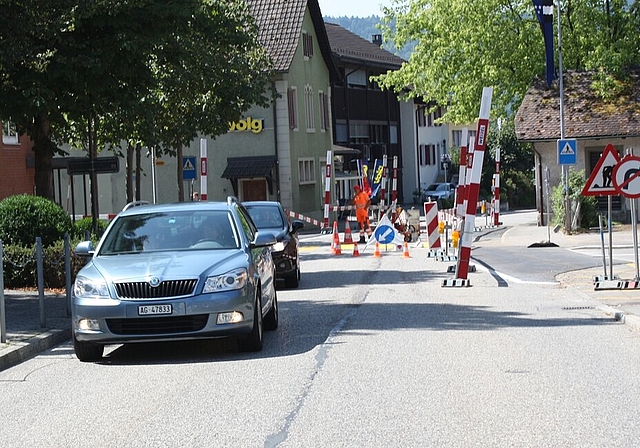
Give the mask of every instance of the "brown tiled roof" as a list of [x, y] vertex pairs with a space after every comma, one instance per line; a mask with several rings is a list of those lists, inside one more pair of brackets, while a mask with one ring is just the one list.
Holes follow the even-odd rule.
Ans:
[[259, 28], [258, 36], [260, 41], [273, 61], [273, 69], [277, 72], [287, 72], [294, 57], [301, 35], [303, 21], [305, 12], [308, 6], [313, 23], [315, 34], [321, 50], [322, 56], [329, 69], [332, 80], [337, 78], [337, 70], [333, 61], [319, 5], [317, 0], [246, 0]]
[[353, 33], [339, 25], [325, 22], [325, 26], [332, 51], [339, 59], [352, 59], [360, 61], [364, 61], [393, 69], [400, 68], [404, 60], [370, 41], [363, 38]]
[[[564, 138], [585, 139], [607, 137], [631, 137], [640, 136], [640, 69], [629, 72], [631, 83], [626, 92], [612, 101], [606, 102], [591, 88], [593, 72], [568, 71], [564, 75], [563, 79]], [[543, 79], [536, 79], [527, 92], [515, 117], [516, 136], [519, 141], [534, 141], [555, 140], [560, 138], [559, 92], [557, 82], [549, 89]]]

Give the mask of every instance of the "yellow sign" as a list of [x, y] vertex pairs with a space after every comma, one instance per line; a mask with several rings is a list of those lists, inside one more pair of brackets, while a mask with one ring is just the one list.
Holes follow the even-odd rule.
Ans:
[[236, 122], [229, 122], [229, 130], [238, 132], [249, 131], [253, 132], [255, 134], [262, 132], [264, 124], [264, 119], [253, 119], [251, 116]]

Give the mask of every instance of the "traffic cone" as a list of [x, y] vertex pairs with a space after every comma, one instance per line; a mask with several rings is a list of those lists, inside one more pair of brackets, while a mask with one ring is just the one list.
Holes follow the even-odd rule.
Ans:
[[359, 257], [360, 255], [358, 247], [358, 243], [356, 242], [354, 242], [353, 257]]
[[334, 221], [333, 226], [332, 237], [331, 250], [334, 254], [335, 253], [336, 247], [335, 245], [336, 241], [336, 237], [338, 234], [338, 230], [337, 221]]
[[378, 258], [381, 257], [381, 254], [378, 241], [376, 241], [375, 246], [375, 250], [373, 255]]
[[333, 249], [334, 255], [340, 255], [342, 254], [341, 249], [339, 237], [339, 235], [338, 233], [334, 233], [334, 251]]
[[344, 240], [344, 244], [353, 244], [353, 240], [350, 225], [348, 220], [347, 219], [345, 225]]
[[404, 258], [410, 258], [409, 252], [408, 249], [408, 244], [405, 240], [404, 244], [403, 255]]

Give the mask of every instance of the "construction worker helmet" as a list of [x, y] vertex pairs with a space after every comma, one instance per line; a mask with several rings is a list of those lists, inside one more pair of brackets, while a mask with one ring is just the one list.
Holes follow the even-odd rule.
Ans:
[[357, 184], [353, 187], [354, 191], [356, 191], [357, 192], [361, 190], [361, 187]]

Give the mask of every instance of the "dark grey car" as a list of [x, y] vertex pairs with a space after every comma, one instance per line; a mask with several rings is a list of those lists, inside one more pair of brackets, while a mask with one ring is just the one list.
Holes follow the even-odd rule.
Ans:
[[300, 272], [299, 244], [298, 233], [305, 225], [301, 220], [289, 220], [281, 204], [276, 201], [251, 201], [242, 203], [247, 209], [258, 229], [262, 232], [271, 232], [278, 242], [272, 246], [272, 254], [276, 268], [276, 277], [284, 280], [286, 288], [297, 288], [301, 277]]

